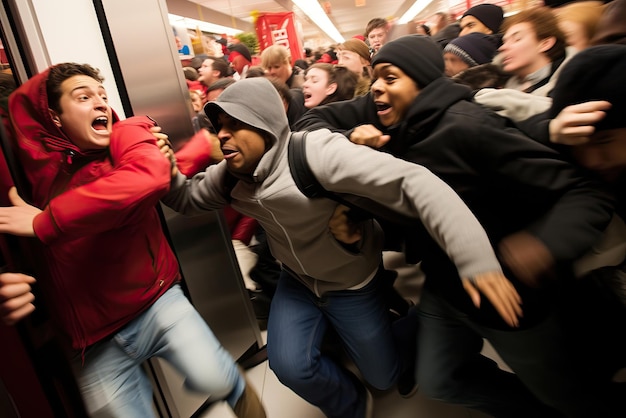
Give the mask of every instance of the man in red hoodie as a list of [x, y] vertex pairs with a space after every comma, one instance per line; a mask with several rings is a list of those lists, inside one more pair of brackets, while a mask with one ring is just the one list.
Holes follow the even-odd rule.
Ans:
[[182, 292], [177, 261], [165, 238], [155, 205], [169, 188], [171, 166], [161, 155], [152, 131], [156, 123], [147, 117], [133, 117], [121, 122], [109, 106], [99, 71], [88, 65], [67, 63], [56, 65], [30, 79], [13, 93], [9, 100], [14, 146], [32, 189], [29, 206], [12, 189], [9, 195], [14, 206], [0, 208], [0, 232], [35, 237], [42, 243], [49, 275], [38, 279], [51, 313], [72, 352], [72, 366], [90, 416], [153, 417], [151, 386], [140, 365], [155, 355], [164, 358], [184, 376], [187, 388], [228, 401], [238, 417], [266, 417], [263, 408], [253, 389], [249, 387], [232, 359]]

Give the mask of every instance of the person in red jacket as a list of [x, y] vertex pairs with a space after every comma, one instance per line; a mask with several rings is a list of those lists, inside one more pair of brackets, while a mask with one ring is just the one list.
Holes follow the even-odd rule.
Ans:
[[157, 202], [169, 189], [171, 166], [158, 149], [153, 131], [156, 122], [147, 117], [133, 117], [120, 122], [109, 105], [100, 72], [87, 64], [64, 63], [53, 66], [32, 78], [13, 93], [9, 100], [14, 147], [32, 190], [28, 205], [11, 189], [9, 196], [14, 206], [0, 208], [0, 232], [37, 238], [42, 243], [48, 275], [37, 278], [52, 317], [71, 348], [72, 366], [88, 412], [91, 416], [138, 417], [154, 416], [151, 385], [141, 366], [145, 360], [157, 356], [165, 359], [184, 376], [186, 388], [227, 401], [238, 417], [266, 417], [263, 408], [253, 389], [248, 386], [233, 360], [186, 297], [181, 289], [178, 263], [164, 235], [156, 207]]

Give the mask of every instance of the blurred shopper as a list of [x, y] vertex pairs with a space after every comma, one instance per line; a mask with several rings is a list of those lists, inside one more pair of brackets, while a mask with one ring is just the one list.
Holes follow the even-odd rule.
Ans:
[[491, 35], [498, 34], [500, 30], [500, 27], [504, 19], [504, 13], [502, 7], [492, 4], [484, 3], [472, 7], [463, 14], [460, 20], [460, 31], [459, 36], [463, 36], [475, 32]]
[[389, 23], [386, 19], [380, 18], [372, 18], [367, 24], [364, 32], [364, 36], [369, 46], [370, 50], [370, 55], [373, 55], [386, 43], [389, 30]]
[[445, 75], [451, 77], [467, 69], [478, 65], [490, 63], [497, 51], [498, 47], [498, 39], [493, 36], [475, 32], [452, 40], [443, 50], [443, 56], [445, 64]]
[[358, 96], [367, 94], [371, 83], [371, 76], [370, 55], [368, 47], [366, 43], [358, 39], [352, 38], [337, 46], [338, 66], [345, 67], [356, 74], [358, 78], [355, 95]]
[[357, 83], [357, 75], [344, 67], [339, 67], [328, 64], [316, 63], [306, 70], [305, 75], [305, 81], [302, 89], [304, 96], [304, 104], [307, 109], [337, 101], [352, 99], [354, 96]]

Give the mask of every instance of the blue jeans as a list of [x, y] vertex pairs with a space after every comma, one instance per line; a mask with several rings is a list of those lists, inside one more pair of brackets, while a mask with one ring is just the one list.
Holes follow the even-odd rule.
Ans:
[[328, 326], [334, 327], [348, 354], [368, 383], [381, 390], [387, 389], [394, 384], [399, 372], [399, 358], [392, 335], [388, 313], [377, 276], [363, 289], [328, 292], [319, 298], [302, 284], [283, 271], [279, 280], [276, 292], [272, 301], [268, 324], [268, 341], [267, 346], [269, 365], [281, 382], [310, 403], [318, 407], [330, 418], [363, 417], [365, 404], [364, 389], [351, 373], [319, 350]]
[[[580, 377], [578, 361], [569, 355], [570, 347], [563, 332], [563, 324], [557, 315], [548, 316], [544, 321], [528, 329], [507, 331], [493, 329], [479, 325], [432, 293], [424, 290], [419, 305], [419, 318], [417, 370], [417, 377], [421, 392], [432, 398], [480, 410], [498, 418], [559, 417], [578, 417], [605, 416], [597, 413], [601, 405], [594, 397], [594, 390], [590, 381]], [[487, 339], [515, 374], [500, 370], [496, 363], [480, 354], [483, 344], [483, 338]]]
[[86, 350], [82, 366], [80, 354], [71, 363], [88, 412], [91, 417], [154, 417], [151, 385], [141, 366], [144, 361], [153, 357], [160, 357], [168, 361], [185, 379], [185, 387], [193, 391], [206, 394], [214, 399], [225, 399], [233, 407], [244, 390], [245, 382], [231, 356], [220, 344], [208, 326], [183, 293], [180, 285], [175, 285], [164, 294], [148, 309], [111, 337], [93, 345]]

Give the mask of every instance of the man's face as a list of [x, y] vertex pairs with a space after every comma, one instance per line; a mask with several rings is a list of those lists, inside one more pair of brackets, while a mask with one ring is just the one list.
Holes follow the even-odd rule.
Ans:
[[62, 82], [61, 87], [62, 94], [59, 103], [62, 113], [58, 114], [50, 109], [50, 114], [55, 124], [60, 127], [70, 140], [81, 150], [102, 149], [109, 146], [112, 127], [112, 111], [108, 103], [106, 91], [100, 82], [86, 75], [75, 75]]
[[511, 26], [506, 32], [503, 37], [503, 45], [498, 49], [501, 53], [503, 69], [520, 77], [524, 77], [543, 67], [548, 59], [545, 53], [555, 44], [555, 39], [552, 37], [541, 40], [538, 39], [535, 31], [530, 23], [526, 22], [522, 22]]
[[486, 26], [479, 20], [475, 16], [467, 15], [460, 20], [460, 26], [461, 30], [458, 36], [463, 36], [475, 32], [487, 34], [493, 34], [493, 31]]
[[368, 41], [371, 48], [376, 52], [386, 43], [387, 34], [387, 30], [384, 28], [376, 28], [369, 32], [368, 37]]
[[446, 51], [443, 55], [445, 66], [445, 75], [449, 77], [453, 77], [455, 75], [468, 68], [470, 66], [457, 55]]
[[214, 61], [211, 59], [205, 59], [202, 64], [198, 71], [199, 76], [198, 79], [202, 84], [208, 87], [219, 78], [216, 76], [212, 66]]
[[245, 67], [250, 64], [249, 63], [246, 59], [246, 58], [240, 55], [232, 59], [231, 65], [235, 71], [239, 74], [243, 74]]
[[265, 139], [259, 132], [248, 125], [223, 113], [218, 116], [218, 122], [220, 126], [218, 134], [221, 144], [221, 149], [230, 171], [241, 174], [252, 174], [266, 151], [267, 147]]
[[349, 70], [360, 76], [363, 74], [363, 67], [367, 65], [367, 63], [360, 55], [355, 52], [348, 50], [343, 49], [337, 51], [338, 65], [339, 66], [345, 67]]
[[377, 114], [381, 123], [387, 127], [391, 126], [400, 122], [404, 119], [411, 105], [419, 94], [419, 90], [414, 80], [404, 73], [400, 68], [388, 63], [379, 63], [374, 68], [373, 83], [371, 87], [371, 91], [377, 108]]
[[626, 128], [618, 128], [616, 129], [604, 130], [594, 133], [588, 143], [571, 147], [571, 151], [573, 156], [578, 163], [584, 167], [599, 174], [601, 177], [610, 182], [617, 180], [623, 174], [626, 169]]

